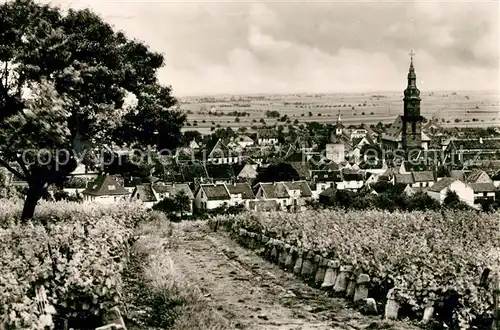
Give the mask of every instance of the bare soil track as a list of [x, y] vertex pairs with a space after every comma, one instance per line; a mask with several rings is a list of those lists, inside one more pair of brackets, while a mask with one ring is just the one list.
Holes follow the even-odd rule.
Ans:
[[401, 323], [384, 323], [379, 316], [367, 316], [349, 307], [348, 301], [342, 298], [328, 297], [325, 292], [311, 287], [262, 258], [255, 253], [240, 246], [224, 232], [213, 233], [204, 225], [175, 225], [172, 237], [176, 237], [168, 249], [175, 264], [185, 275], [187, 280], [200, 288], [205, 295], [208, 304], [215, 306], [216, 310], [233, 323], [235, 329], [349, 329], [395, 329], [408, 330], [417, 328]]

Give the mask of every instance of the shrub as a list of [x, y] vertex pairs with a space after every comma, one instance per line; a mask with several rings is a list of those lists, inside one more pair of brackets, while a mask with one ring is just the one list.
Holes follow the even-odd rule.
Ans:
[[56, 328], [62, 328], [62, 318], [68, 319], [70, 326], [77, 328], [83, 324], [90, 326], [98, 326], [105, 310], [120, 303], [121, 291], [121, 274], [127, 257], [129, 241], [132, 237], [132, 229], [143, 217], [142, 210], [129, 204], [106, 206], [89, 204], [85, 205], [64, 202], [54, 203], [40, 203], [32, 223], [25, 225], [18, 225], [22, 204], [9, 201], [2, 201], [0, 219], [0, 251], [4, 262], [0, 264], [0, 305], [9, 317], [7, 323], [17, 329], [41, 328], [41, 320], [34, 297], [34, 287], [42, 284], [48, 292], [48, 301], [57, 315], [53, 315]]
[[[491, 323], [492, 290], [481, 285], [478, 280], [485, 269], [495, 266], [494, 250], [500, 248], [499, 214], [479, 214], [475, 211], [411, 212], [399, 212], [391, 213], [373, 210], [365, 211], [328, 210], [324, 211], [308, 211], [297, 214], [277, 213], [242, 214], [235, 216], [225, 216], [216, 218], [222, 226], [232, 225], [265, 235], [311, 251], [316, 251], [341, 264], [353, 266], [355, 273], [367, 273], [370, 277], [370, 296], [383, 303], [389, 288], [395, 288], [395, 297], [401, 307], [400, 311], [412, 318], [420, 320], [425, 307], [432, 300], [436, 308], [436, 318], [451, 328], [469, 329], [479, 322]], [[453, 295], [456, 299], [456, 304], [449, 301]], [[451, 313], [446, 313], [447, 307]]]

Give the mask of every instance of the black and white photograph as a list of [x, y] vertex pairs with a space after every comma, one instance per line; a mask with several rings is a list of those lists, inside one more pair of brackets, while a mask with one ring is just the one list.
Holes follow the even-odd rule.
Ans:
[[0, 330], [500, 330], [500, 2], [496, 0], [250, 0], [0, 0]]

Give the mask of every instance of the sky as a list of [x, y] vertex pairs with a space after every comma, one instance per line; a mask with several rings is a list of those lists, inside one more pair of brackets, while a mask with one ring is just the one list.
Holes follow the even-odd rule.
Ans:
[[142, 40], [154, 50], [164, 54], [167, 63], [158, 74], [162, 84], [171, 85], [175, 96], [213, 95], [222, 94], [366, 92], [375, 91], [400, 91], [405, 89], [411, 48], [415, 53], [414, 61], [418, 86], [422, 91], [499, 90], [500, 40], [499, 18], [500, 14], [500, 1], [361, 1], [266, 1], [262, 0], [244, 1], [147, 1], [43, 0], [63, 7], [81, 8], [90, 7], [118, 30], [124, 31], [129, 37]]

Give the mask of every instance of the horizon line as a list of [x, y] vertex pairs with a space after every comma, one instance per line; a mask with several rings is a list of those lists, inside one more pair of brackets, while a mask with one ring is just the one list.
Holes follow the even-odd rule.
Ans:
[[[374, 90], [370, 91], [361, 91], [357, 92], [351, 91], [350, 92], [346, 91], [316, 92], [267, 92], [263, 92], [233, 93], [216, 93], [196, 94], [176, 95], [172, 92], [172, 96], [176, 98], [188, 98], [211, 97], [219, 97], [252, 96], [275, 96], [298, 95], [317, 95], [340, 94], [359, 94], [382, 93], [402, 93], [405, 91], [391, 90]], [[426, 90], [425, 93], [440, 92], [454, 93], [463, 92], [475, 93], [482, 92], [495, 93], [500, 94], [500, 91], [496, 89], [474, 90], [452, 90], [437, 89], [433, 90]]]

